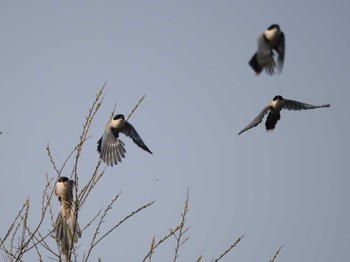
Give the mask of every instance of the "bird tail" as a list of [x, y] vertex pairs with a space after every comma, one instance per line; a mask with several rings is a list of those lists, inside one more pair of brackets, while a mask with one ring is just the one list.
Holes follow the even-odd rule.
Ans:
[[249, 64], [256, 73], [257, 75], [260, 74], [263, 69], [258, 62], [257, 58], [257, 54], [256, 52], [249, 62]]
[[61, 205], [61, 209], [56, 221], [55, 230], [55, 235], [56, 239], [59, 243], [63, 254], [68, 255], [68, 253], [72, 250], [73, 244], [73, 243], [77, 242], [77, 239], [81, 237], [81, 230], [79, 225], [76, 221], [76, 217], [75, 213], [73, 209], [66, 210]]

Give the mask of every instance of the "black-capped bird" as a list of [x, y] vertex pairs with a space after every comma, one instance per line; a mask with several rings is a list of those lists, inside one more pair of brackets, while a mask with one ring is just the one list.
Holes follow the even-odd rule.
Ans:
[[73, 190], [74, 182], [66, 177], [60, 177], [57, 182], [55, 189], [55, 195], [57, 196], [60, 203], [60, 211], [56, 221], [55, 236], [57, 240], [60, 244], [62, 252], [67, 255], [71, 249], [73, 243], [77, 242], [77, 238], [81, 236], [81, 230], [76, 220], [77, 216], [76, 217], [75, 210], [73, 204]]
[[285, 35], [280, 29], [279, 25], [273, 24], [264, 32], [258, 37], [258, 45], [257, 52], [253, 56], [249, 62], [249, 64], [258, 76], [264, 68], [267, 74], [272, 75], [275, 73], [276, 62], [274, 59], [274, 51], [278, 54], [277, 61], [277, 67], [279, 74], [282, 70], [284, 61], [285, 51]]
[[117, 114], [107, 123], [104, 134], [98, 142], [97, 150], [100, 154], [100, 158], [109, 166], [117, 165], [125, 156], [126, 151], [124, 146], [126, 145], [119, 139], [119, 134], [122, 133], [127, 136], [131, 138], [134, 142], [138, 146], [151, 154], [153, 154], [146, 145], [141, 138], [133, 126], [129, 122], [125, 120], [124, 115], [120, 114]]
[[279, 95], [274, 97], [272, 101], [268, 103], [254, 120], [248, 124], [245, 128], [241, 130], [238, 134], [239, 135], [248, 130], [256, 126], [261, 123], [265, 115], [269, 113], [266, 120], [265, 125], [267, 131], [273, 131], [277, 123], [280, 118], [280, 112], [282, 109], [293, 110], [297, 111], [298, 110], [304, 110], [320, 108], [325, 108], [330, 107], [330, 104], [325, 104], [317, 106], [296, 101], [292, 100], [286, 99]]

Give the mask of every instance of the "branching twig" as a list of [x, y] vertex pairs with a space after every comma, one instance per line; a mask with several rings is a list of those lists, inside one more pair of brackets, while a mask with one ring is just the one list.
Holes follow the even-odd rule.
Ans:
[[115, 201], [117, 200], [121, 193], [118, 193], [112, 200], [105, 210], [104, 210], [103, 214], [102, 214], [97, 226], [95, 230], [95, 232], [91, 242], [90, 247], [87, 254], [86, 261], [87, 261], [93, 248], [97, 237], [100, 232], [100, 228], [103, 223], [105, 222], [104, 218], [106, 217], [108, 213], [112, 208]]
[[80, 209], [86, 200], [89, 195], [91, 191], [97, 183], [102, 177], [104, 175], [105, 169], [98, 175], [98, 170], [102, 162], [103, 161], [99, 160], [92, 175], [87, 184], [83, 188], [80, 192], [78, 196], [79, 209]]
[[106, 237], [113, 231], [123, 223], [130, 218], [141, 211], [142, 210], [152, 205], [155, 201], [151, 202], [148, 203], [134, 211], [128, 215], [114, 226], [110, 229], [97, 240], [96, 241], [97, 236], [99, 233], [99, 229], [101, 225], [103, 222], [103, 218], [107, 215], [107, 211], [112, 208], [113, 203], [117, 198], [120, 195], [118, 194], [112, 201], [105, 211], [104, 210], [104, 214], [101, 217], [101, 219], [95, 232], [94, 236], [87, 254], [84, 260], [84, 261], [88, 261], [88, 259], [94, 247], [101, 241]]
[[82, 233], [93, 224], [93, 223], [101, 213], [102, 211], [102, 210], [101, 208], [98, 212], [90, 221], [82, 230]]
[[185, 224], [187, 220], [186, 218], [187, 212], [188, 214], [189, 202], [189, 188], [187, 192], [187, 197], [185, 201], [183, 213], [181, 215], [181, 221], [179, 226], [180, 226], [178, 234], [178, 236], [175, 234], [172, 235], [176, 238], [176, 244], [174, 257], [173, 262], [175, 262], [177, 259], [179, 255], [178, 254], [180, 246], [181, 246], [189, 239], [188, 237], [183, 240], [182, 241], [182, 237], [186, 234], [190, 227], [185, 228]]
[[156, 201], [152, 201], [139, 208], [128, 215], [117, 224], [114, 226], [109, 230], [101, 237], [95, 242], [93, 246], [95, 246], [103, 239], [118, 227], [127, 220], [144, 209], [145, 209], [154, 204], [155, 202]]
[[0, 239], [0, 246], [2, 247], [4, 243], [11, 233], [16, 223], [16, 222], [21, 215], [23, 211], [27, 206], [29, 202], [29, 200], [27, 199], [19, 211], [17, 215], [13, 221], [13, 222], [10, 226], [10, 227], [5, 236], [3, 239]]
[[146, 261], [147, 258], [151, 259], [151, 257], [154, 253], [156, 248], [163, 243], [169, 238], [174, 235], [174, 234], [180, 230], [180, 225], [179, 225], [174, 228], [175, 229], [170, 229], [170, 232], [157, 242], [157, 244], [155, 244], [155, 238], [152, 239], [152, 241], [150, 249], [147, 255], [144, 257], [143, 262]]

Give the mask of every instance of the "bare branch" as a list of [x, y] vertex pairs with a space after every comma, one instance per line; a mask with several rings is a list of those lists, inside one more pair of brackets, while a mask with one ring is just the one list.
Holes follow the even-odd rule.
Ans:
[[145, 95], [143, 95], [136, 105], [128, 116], [127, 118], [127, 122], [129, 119], [141, 103], [145, 97]]
[[143, 206], [132, 212], [110, 229], [103, 235], [97, 240], [95, 242], [95, 235], [97, 236], [96, 232], [98, 233], [96, 230], [94, 237], [94, 238], [91, 244], [90, 248], [86, 257], [84, 261], [88, 261], [88, 259], [93, 248], [101, 241], [117, 228], [123, 223], [133, 216], [141, 211], [146, 208], [147, 208], [153, 204], [154, 204], [155, 201], [153, 201], [148, 203]]
[[29, 202], [28, 198], [24, 203], [20, 210], [19, 211], [17, 215], [13, 221], [13, 222], [10, 226], [10, 227], [5, 236], [2, 240], [0, 238], [0, 246], [3, 246], [4, 243], [11, 233], [16, 223], [16, 222], [21, 215], [24, 209], [28, 206]]
[[213, 261], [216, 262], [218, 261], [222, 258], [234, 248], [241, 240], [244, 236], [244, 233], [242, 236], [237, 239], [235, 243], [234, 243], [226, 250], [216, 259]]
[[186, 217], [189, 207], [189, 188], [187, 191], [187, 196], [185, 201], [183, 213], [181, 215], [181, 219], [180, 226], [178, 234], [178, 236], [175, 234], [172, 235], [176, 238], [176, 244], [174, 257], [173, 262], [175, 262], [177, 259], [179, 255], [178, 254], [180, 246], [181, 246], [189, 239], [188, 237], [183, 240], [182, 239], [185, 234], [186, 234], [190, 227], [185, 228], [185, 224], [187, 220]]
[[270, 262], [274, 262], [276, 258], [280, 252], [283, 246], [284, 245], [280, 246], [278, 250], [276, 252], [273, 258], [272, 257], [272, 261], [271, 259]]
[[160, 245], [166, 241], [166, 240], [172, 236], [181, 229], [180, 225], [179, 225], [174, 228], [175, 229], [170, 229], [170, 232], [157, 242], [157, 244], [153, 243], [155, 242], [155, 238], [152, 239], [152, 241], [150, 249], [147, 255], [144, 257], [143, 262], [146, 261], [147, 258], [151, 259], [151, 257], [154, 253], [156, 249]]

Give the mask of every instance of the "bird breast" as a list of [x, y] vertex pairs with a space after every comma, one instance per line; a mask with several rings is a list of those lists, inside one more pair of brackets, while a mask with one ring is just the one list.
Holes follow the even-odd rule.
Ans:
[[281, 111], [281, 110], [283, 106], [284, 101], [282, 100], [278, 100], [280, 99], [273, 101], [272, 101], [270, 105], [271, 110], [275, 112], [277, 112]]
[[118, 119], [116, 120], [112, 119], [110, 123], [110, 127], [119, 131], [120, 131], [124, 128], [125, 124], [125, 120], [123, 119]]
[[55, 192], [56, 196], [61, 197], [65, 197], [63, 196], [67, 194], [67, 190], [65, 185], [63, 184], [65, 183], [58, 183], [56, 187], [56, 188]]
[[271, 43], [272, 43], [272, 45], [277, 42], [278, 42], [278, 41], [280, 34], [279, 30], [276, 28], [272, 28], [274, 29], [266, 30], [264, 34], [265, 34], [266, 39]]

